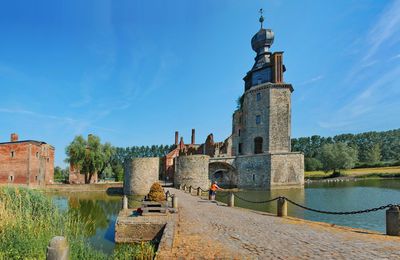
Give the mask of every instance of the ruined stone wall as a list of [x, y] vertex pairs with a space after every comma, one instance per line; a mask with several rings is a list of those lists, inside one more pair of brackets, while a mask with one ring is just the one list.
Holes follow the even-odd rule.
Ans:
[[271, 164], [271, 187], [288, 186], [300, 186], [304, 185], [304, 155], [300, 153], [276, 153], [270, 155], [271, 159], [270, 158]]
[[180, 156], [176, 158], [176, 169], [174, 179], [174, 186], [177, 187], [182, 184], [182, 185], [191, 186], [195, 188], [200, 187], [203, 189], [208, 189], [210, 185], [209, 174], [209, 161], [210, 157], [206, 155], [191, 155], [189, 156]]
[[238, 156], [235, 161], [235, 166], [239, 174], [238, 183], [238, 188], [257, 189], [269, 189], [270, 185], [270, 158], [268, 154], [256, 154], [258, 155], [246, 156]]
[[54, 148], [47, 144], [34, 141], [32, 142], [16, 142], [4, 143], [0, 145], [0, 183], [18, 184], [22, 184], [36, 186], [40, 186], [53, 183], [54, 175]]
[[154, 182], [158, 182], [159, 178], [160, 168], [160, 158], [150, 157], [152, 158], [134, 158], [125, 166], [124, 185], [124, 194], [129, 195], [147, 195], [149, 191], [151, 186]]

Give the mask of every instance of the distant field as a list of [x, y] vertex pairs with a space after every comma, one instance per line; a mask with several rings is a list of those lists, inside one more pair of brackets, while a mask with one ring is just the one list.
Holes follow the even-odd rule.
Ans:
[[[366, 168], [352, 169], [346, 170], [342, 170], [341, 173], [343, 176], [354, 177], [400, 177], [400, 166], [394, 166], [392, 167], [388, 167]], [[310, 172], [305, 172], [305, 178], [322, 178], [330, 176], [332, 173], [332, 171], [327, 172], [321, 171], [308, 171]]]

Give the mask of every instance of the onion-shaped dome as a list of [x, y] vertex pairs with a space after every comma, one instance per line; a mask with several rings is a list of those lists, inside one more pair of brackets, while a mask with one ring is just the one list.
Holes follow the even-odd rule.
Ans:
[[262, 52], [267, 52], [273, 43], [274, 39], [274, 32], [270, 29], [266, 29], [262, 28], [252, 37], [251, 41], [252, 49], [259, 54], [264, 53]]

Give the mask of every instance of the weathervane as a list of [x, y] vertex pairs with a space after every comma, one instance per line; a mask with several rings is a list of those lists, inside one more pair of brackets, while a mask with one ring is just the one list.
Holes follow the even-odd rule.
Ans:
[[263, 11], [262, 7], [259, 11], [260, 15], [261, 15], [259, 19], [259, 21], [261, 24], [261, 30], [263, 27], [264, 18], [263, 15]]

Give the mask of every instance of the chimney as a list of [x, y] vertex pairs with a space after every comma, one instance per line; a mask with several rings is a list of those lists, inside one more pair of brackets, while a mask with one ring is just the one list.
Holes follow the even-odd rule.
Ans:
[[179, 136], [179, 132], [177, 131], [175, 131], [175, 143], [176, 147], [178, 144]]
[[12, 133], [11, 136], [11, 142], [17, 142], [18, 140], [18, 135], [16, 133]]
[[195, 143], [195, 129], [192, 129], [191, 140], [191, 144], [194, 145]]
[[184, 144], [183, 137], [181, 137], [180, 140], [179, 146], [180, 150], [183, 150], [185, 146]]

